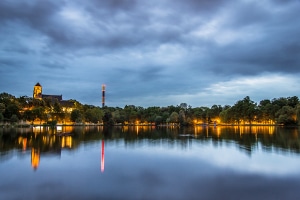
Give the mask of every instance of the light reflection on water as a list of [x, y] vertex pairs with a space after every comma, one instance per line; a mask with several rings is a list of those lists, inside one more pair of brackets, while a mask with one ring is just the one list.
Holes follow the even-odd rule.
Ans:
[[40, 127], [21, 129], [0, 129], [0, 199], [134, 199], [226, 199], [294, 199], [300, 196], [298, 189], [300, 185], [300, 144], [298, 128], [287, 128], [262, 126], [256, 127], [197, 127], [181, 129], [177, 128], [131, 127], [104, 128], [100, 126], [96, 127], [80, 127], [64, 126], [54, 129], [47, 127]]

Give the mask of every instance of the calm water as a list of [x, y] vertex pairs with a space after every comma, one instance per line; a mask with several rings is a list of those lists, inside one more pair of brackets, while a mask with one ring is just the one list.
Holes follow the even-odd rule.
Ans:
[[300, 140], [298, 128], [263, 127], [200, 127], [184, 129], [175, 128], [129, 127], [105, 129], [101, 127], [70, 127], [52, 129], [40, 127], [17, 129], [0, 129], [0, 199], [118, 199], [282, 199], [300, 199]]

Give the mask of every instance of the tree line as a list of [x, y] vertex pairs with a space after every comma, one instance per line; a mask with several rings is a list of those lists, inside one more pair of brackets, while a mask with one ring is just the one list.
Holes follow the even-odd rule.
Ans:
[[122, 125], [131, 124], [153, 124], [157, 125], [166, 124], [172, 124], [186, 126], [197, 124], [215, 124], [219, 123], [230, 124], [269, 124], [292, 125], [300, 125], [300, 104], [298, 96], [275, 98], [271, 100], [267, 99], [262, 100], [258, 103], [251, 100], [249, 96], [237, 101], [233, 106], [227, 105], [223, 106], [219, 105], [214, 105], [210, 107], [203, 106], [194, 108], [186, 103], [181, 103], [180, 105], [163, 107], [154, 106], [145, 108], [140, 106], [131, 105], [127, 105], [123, 108], [117, 107], [106, 107], [102, 108], [98, 106], [83, 104], [75, 100], [68, 100], [72, 105], [72, 111], [67, 109], [56, 99], [36, 99], [26, 96], [16, 97], [7, 93], [0, 93], [0, 122], [4, 122], [15, 123], [21, 120], [29, 122], [34, 122], [38, 121], [49, 124], [58, 122], [65, 123], [69, 122], [78, 123], [103, 123], [106, 125], [114, 125], [118, 124]]

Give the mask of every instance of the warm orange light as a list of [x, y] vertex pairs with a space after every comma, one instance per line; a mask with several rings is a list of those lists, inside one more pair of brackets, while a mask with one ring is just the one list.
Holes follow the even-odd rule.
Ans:
[[26, 151], [27, 145], [27, 138], [23, 138], [23, 146], [22, 150], [25, 151]]
[[64, 147], [72, 148], [72, 137], [70, 136], [64, 136], [63, 138], [62, 136], [61, 148], [66, 148]]
[[32, 148], [31, 153], [31, 164], [34, 170], [36, 170], [38, 168], [40, 159], [40, 151], [37, 149]]
[[72, 148], [72, 137], [71, 136], [67, 136], [66, 139], [66, 145], [67, 147]]

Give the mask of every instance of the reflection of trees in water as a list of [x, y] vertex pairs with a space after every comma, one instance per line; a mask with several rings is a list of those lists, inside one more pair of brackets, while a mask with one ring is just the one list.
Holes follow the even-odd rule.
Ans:
[[284, 152], [289, 151], [300, 153], [300, 148], [299, 131], [298, 127], [290, 127], [292, 128], [268, 126], [246, 127], [240, 126], [242, 127], [225, 127], [219, 128], [221, 133], [217, 134], [217, 130], [211, 130], [211, 136], [213, 140], [226, 141], [233, 141], [239, 145], [241, 149], [247, 151], [249, 153], [254, 149], [258, 147], [260, 143], [264, 151], [271, 151], [276, 150]]
[[[195, 141], [202, 143], [212, 142], [213, 145], [217, 146], [223, 143], [234, 143], [239, 146], [241, 150], [249, 154], [259, 146], [259, 143], [265, 151], [273, 151], [286, 152], [290, 151], [300, 153], [300, 148], [299, 131], [298, 127], [289, 128], [270, 126], [223, 126], [201, 126], [181, 128], [177, 127], [131, 126], [107, 127], [97, 126], [71, 126], [58, 129], [44, 128], [17, 128], [1, 129], [0, 134], [0, 152], [1, 157], [5, 156], [9, 151], [15, 149], [20, 150], [20, 152], [28, 150], [32, 148], [39, 149], [41, 154], [50, 153], [60, 155], [62, 149], [70, 150], [75, 149], [82, 143], [98, 143], [103, 139], [108, 141], [123, 140], [126, 145], [143, 145], [145, 138], [149, 145], [155, 146], [166, 145], [169, 147], [179, 145], [183, 148], [187, 148]], [[59, 135], [65, 132], [69, 135]]]

